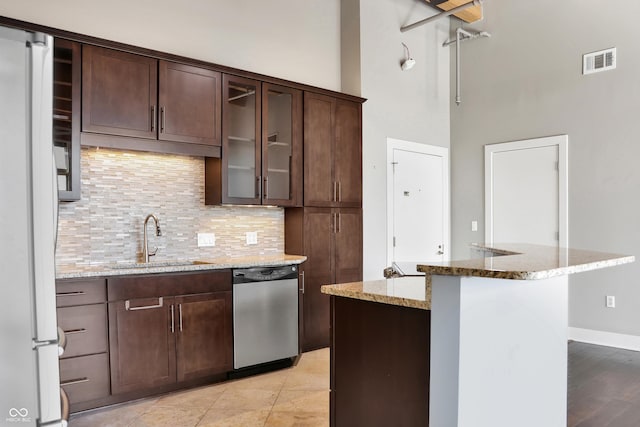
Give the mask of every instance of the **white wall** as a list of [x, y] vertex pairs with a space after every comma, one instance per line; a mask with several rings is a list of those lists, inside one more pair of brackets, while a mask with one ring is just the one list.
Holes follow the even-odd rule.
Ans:
[[[386, 137], [448, 147], [450, 131], [449, 122], [449, 49], [441, 46], [448, 36], [449, 23], [447, 18], [404, 33], [399, 32], [402, 26], [432, 15], [436, 12], [420, 0], [378, 0], [360, 3], [361, 77], [361, 96], [368, 99], [363, 106], [363, 194], [364, 276], [365, 280], [380, 278], [387, 262], [386, 205]], [[417, 63], [410, 71], [401, 71], [400, 64], [405, 54], [401, 41], [406, 44]]]
[[[582, 0], [541, 0], [533, 2], [485, 2], [485, 20], [476, 26], [492, 33], [492, 38], [465, 42], [462, 53], [462, 105], [451, 107], [452, 203], [453, 242], [458, 256], [468, 255], [467, 243], [482, 240], [484, 220], [483, 191], [483, 145], [488, 144], [550, 135], [569, 134], [569, 247], [581, 248], [636, 255], [640, 254], [640, 170], [637, 165], [640, 154], [638, 139], [638, 104], [640, 100], [640, 44], [635, 30], [640, 10], [639, 2], [624, 2], [624, 7], [616, 8], [607, 0], [591, 0], [587, 7]], [[570, 279], [570, 326], [630, 335], [640, 336], [640, 288], [637, 282], [640, 275], [640, 262], [628, 265], [573, 275]], [[618, 54], [617, 70], [583, 76], [581, 72], [582, 54], [616, 46]], [[605, 295], [616, 295], [616, 309], [605, 308]], [[481, 226], [476, 233], [470, 231], [470, 221], [476, 219]]]
[[190, 0], [182, 2], [171, 0], [120, 0], [98, 1], [72, 0], [3, 0], [0, 4], [0, 15], [25, 21], [211, 62], [334, 90], [340, 90], [340, 36], [339, 32], [340, 0], [271, 0], [267, 1], [249, 0]]

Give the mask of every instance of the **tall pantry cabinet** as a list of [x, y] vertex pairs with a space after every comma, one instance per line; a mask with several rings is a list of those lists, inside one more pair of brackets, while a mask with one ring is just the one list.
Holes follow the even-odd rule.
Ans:
[[302, 300], [301, 308], [302, 326], [301, 339], [303, 352], [329, 346], [330, 298], [319, 291], [322, 285], [362, 280], [362, 158], [361, 103], [313, 93], [304, 92], [304, 103], [303, 149], [304, 155], [304, 208], [285, 209], [285, 253], [307, 255], [307, 261], [300, 267]]

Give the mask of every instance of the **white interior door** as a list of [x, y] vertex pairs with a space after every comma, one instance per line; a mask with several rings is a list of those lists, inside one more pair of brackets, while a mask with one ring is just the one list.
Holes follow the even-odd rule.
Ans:
[[388, 139], [389, 176], [388, 185], [388, 240], [389, 244], [388, 255], [388, 263], [395, 262], [443, 261], [449, 248], [448, 149], [411, 142]]
[[485, 146], [486, 223], [485, 240], [488, 244], [494, 243], [528, 243], [566, 247], [568, 242], [567, 211], [567, 135], [557, 136], [490, 145]]

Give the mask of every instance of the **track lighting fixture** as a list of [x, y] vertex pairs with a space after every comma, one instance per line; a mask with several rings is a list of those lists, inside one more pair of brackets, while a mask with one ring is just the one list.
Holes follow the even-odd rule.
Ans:
[[406, 44], [402, 43], [404, 47], [405, 51], [405, 58], [402, 62], [401, 65], [401, 69], [404, 71], [409, 70], [415, 66], [416, 62], [411, 56], [410, 53], [409, 49]]

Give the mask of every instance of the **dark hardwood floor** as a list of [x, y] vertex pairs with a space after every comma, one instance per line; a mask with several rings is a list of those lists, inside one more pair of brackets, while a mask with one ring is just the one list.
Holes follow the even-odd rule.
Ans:
[[568, 427], [635, 427], [640, 426], [640, 352], [576, 342], [570, 342], [568, 349], [569, 360], [568, 369]]

